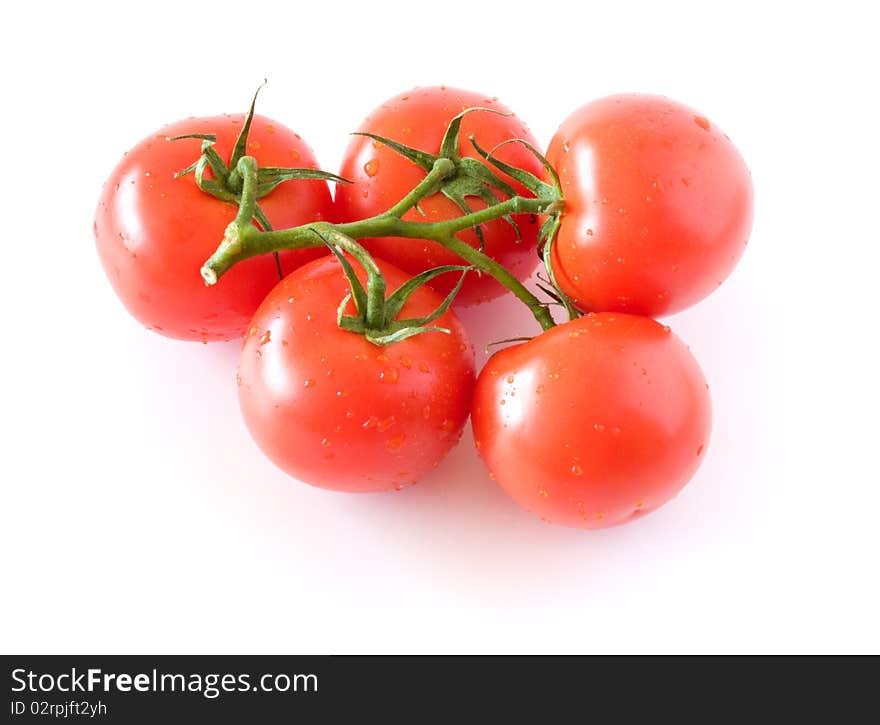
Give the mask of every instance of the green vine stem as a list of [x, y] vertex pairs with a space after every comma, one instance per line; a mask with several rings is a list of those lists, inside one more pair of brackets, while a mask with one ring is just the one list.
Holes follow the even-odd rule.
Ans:
[[243, 156], [235, 167], [242, 180], [241, 203], [236, 218], [228, 227], [218, 248], [202, 267], [201, 273], [206, 285], [213, 285], [234, 264], [248, 258], [282, 250], [322, 246], [328, 236], [338, 240], [340, 234], [353, 239], [393, 236], [435, 241], [456, 254], [473, 267], [493, 277], [527, 305], [542, 328], [546, 331], [555, 325], [547, 305], [541, 301], [505, 268], [493, 259], [455, 237], [456, 233], [511, 214], [549, 214], [557, 212], [562, 204], [558, 200], [514, 196], [478, 211], [440, 222], [418, 222], [402, 220], [401, 216], [417, 205], [420, 200], [435, 193], [445, 179], [455, 172], [455, 164], [447, 158], [438, 158], [423, 180], [400, 201], [384, 213], [367, 219], [345, 223], [316, 222], [284, 230], [260, 231], [252, 222], [256, 203], [257, 163], [253, 157]]

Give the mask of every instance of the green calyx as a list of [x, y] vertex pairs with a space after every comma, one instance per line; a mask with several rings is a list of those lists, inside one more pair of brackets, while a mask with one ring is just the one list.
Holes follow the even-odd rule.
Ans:
[[[175, 179], [193, 173], [199, 189], [227, 203], [237, 206], [241, 204], [244, 181], [238, 168], [239, 161], [245, 157], [248, 137], [254, 116], [256, 101], [265, 81], [255, 93], [244, 123], [234, 146], [227, 164], [215, 149], [216, 136], [212, 134], [188, 134], [167, 138], [168, 142], [186, 139], [198, 139], [202, 140], [200, 157], [191, 165], [175, 174]], [[351, 182], [337, 175], [319, 170], [306, 168], [262, 167], [257, 170], [255, 200], [265, 197], [282, 183], [297, 180], [321, 180], [347, 184]], [[256, 202], [253, 206], [253, 220], [263, 231], [272, 231], [272, 226], [263, 210]], [[274, 252], [279, 278], [283, 276], [278, 253]], [[210, 169], [210, 176], [205, 175]]]
[[[381, 346], [389, 345], [426, 332], [439, 332], [449, 334], [450, 330], [431, 324], [447, 311], [460, 290], [466, 275], [473, 268], [461, 265], [447, 265], [428, 270], [408, 280], [390, 295], [386, 296], [386, 282], [376, 263], [365, 249], [351, 238], [333, 229], [326, 230], [323, 234], [315, 229], [311, 229], [337, 258], [349, 283], [350, 291], [342, 300], [337, 311], [337, 323], [340, 328], [363, 336], [372, 343]], [[453, 289], [433, 312], [423, 317], [397, 319], [406, 302], [418, 289], [438, 276], [450, 272], [460, 272], [461, 276]], [[366, 286], [361, 282], [347, 256], [353, 257], [363, 268], [367, 276]], [[355, 305], [355, 315], [344, 313], [350, 301]]]
[[[489, 163], [516, 180], [534, 194], [536, 198], [550, 202], [545, 211], [546, 218], [539, 231], [537, 246], [538, 253], [544, 264], [549, 279], [542, 279], [538, 287], [555, 302], [564, 307], [570, 320], [582, 316], [570, 299], [562, 290], [556, 282], [551, 261], [552, 246], [556, 237], [564, 210], [564, 202], [559, 176], [544, 156], [528, 142], [522, 139], [513, 139], [503, 142], [488, 152], [481, 148], [472, 135], [469, 140], [477, 153]], [[498, 149], [510, 143], [517, 143], [525, 147], [540, 161], [552, 183], [548, 183], [527, 171], [511, 166], [494, 157]]]
[[[452, 163], [452, 169], [438, 184], [436, 189], [454, 203], [466, 215], [474, 211], [468, 202], [468, 198], [480, 198], [488, 208], [499, 203], [498, 192], [507, 197], [516, 197], [516, 190], [503, 180], [491, 169], [477, 159], [461, 156], [459, 152], [459, 142], [462, 121], [467, 114], [473, 112], [484, 112], [507, 116], [511, 114], [474, 106], [465, 110], [452, 119], [442, 140], [439, 153], [434, 154], [407, 146], [391, 139], [369, 133], [360, 132], [353, 134], [370, 138], [389, 147], [429, 173], [440, 159], [446, 159]], [[522, 238], [519, 226], [511, 215], [502, 215], [503, 219], [514, 228], [518, 242]], [[478, 224], [474, 229], [480, 243], [481, 251], [485, 249], [482, 227]]]

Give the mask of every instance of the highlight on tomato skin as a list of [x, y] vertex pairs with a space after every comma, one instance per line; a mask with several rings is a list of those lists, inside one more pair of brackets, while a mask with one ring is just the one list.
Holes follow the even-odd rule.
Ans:
[[692, 478], [704, 456], [711, 429], [711, 403], [707, 385], [699, 365], [683, 342], [664, 326], [649, 318], [620, 313], [594, 313], [558, 326], [525, 343], [501, 350], [490, 359], [477, 379], [472, 408], [473, 435], [479, 453], [497, 483], [521, 506], [548, 522], [592, 530], [626, 523], [664, 505]]
[[[474, 380], [474, 354], [463, 326], [451, 309], [431, 324], [446, 328], [449, 333], [430, 331], [384, 347], [369, 343], [364, 336], [338, 328], [336, 309], [350, 289], [336, 257], [316, 260], [290, 274], [274, 288], [256, 312], [243, 346], [238, 377], [240, 406], [249, 432], [265, 454], [279, 467], [299, 480], [320, 487], [345, 492], [369, 492], [399, 489], [414, 483], [436, 467], [458, 442], [468, 416]], [[412, 294], [397, 317], [410, 320], [434, 311], [444, 298], [425, 285]], [[410, 277], [384, 260], [375, 259], [387, 281], [389, 294]], [[365, 280], [362, 268], [355, 266], [360, 279]], [[349, 301], [347, 315], [355, 310]]]
[[[376, 134], [431, 153], [438, 153], [443, 136], [452, 118], [468, 107], [483, 107], [506, 113], [510, 110], [492, 96], [446, 86], [412, 89], [386, 101], [373, 111], [357, 130]], [[419, 167], [393, 150], [372, 139], [354, 135], [346, 150], [339, 174], [355, 183], [337, 186], [334, 204], [339, 221], [351, 221], [381, 214], [403, 197], [426, 175]], [[527, 278], [537, 265], [535, 247], [540, 223], [533, 215], [516, 215], [522, 238], [519, 242], [514, 228], [501, 218], [482, 225], [486, 253], [500, 262], [521, 280]], [[433, 267], [461, 262], [457, 256], [432, 241], [383, 237], [360, 240], [368, 250], [413, 275]], [[503, 116], [495, 113], [471, 112], [463, 120], [459, 145], [461, 156], [479, 159], [469, 140], [471, 134], [487, 152], [503, 141], [521, 137], [538, 149], [538, 144], [525, 124], [516, 116]], [[505, 294], [504, 288], [488, 275], [469, 275], [456, 300], [457, 307], [481, 303]], [[405, 220], [435, 222], [458, 217], [463, 213], [451, 200], [437, 193], [419, 203], [424, 216], [414, 209], [403, 215]], [[536, 157], [520, 144], [508, 144], [497, 151], [497, 158], [540, 177], [543, 167]], [[456, 281], [445, 276], [432, 281], [431, 286], [446, 295]], [[476, 231], [471, 229], [456, 235], [475, 249], [480, 247]], [[519, 193], [528, 195], [525, 189], [504, 174], [498, 174]], [[468, 198], [469, 205], [476, 211], [487, 206], [479, 198]]]
[[732, 271], [746, 247], [753, 218], [753, 188], [748, 168], [736, 147], [716, 125], [694, 109], [664, 97], [641, 94], [622, 94], [594, 100], [575, 111], [560, 126], [549, 146], [546, 156], [559, 175], [567, 207], [552, 251], [552, 266], [557, 282], [578, 307], [586, 311], [620, 311], [653, 316], [667, 315], [691, 306], [715, 290]]
[[[167, 137], [196, 133], [217, 135], [215, 150], [227, 161], [245, 118], [242, 114], [187, 119], [167, 126], [141, 141], [122, 158], [104, 185], [95, 217], [96, 246], [104, 269], [119, 299], [136, 319], [150, 329], [172, 338], [206, 342], [241, 338], [258, 304], [280, 279], [273, 254], [249, 259], [236, 265], [212, 288], [205, 287], [199, 269], [221, 242], [227, 225], [235, 218], [236, 207], [215, 198], [199, 189], [192, 174], [175, 179], [174, 174], [190, 166], [201, 155], [200, 139], [168, 141]], [[274, 227], [290, 227], [315, 220], [332, 220], [332, 198], [326, 181], [300, 180], [282, 184], [258, 202]], [[292, 130], [263, 116], [254, 116], [246, 150], [266, 166], [319, 168], [310, 147]], [[280, 251], [281, 270], [286, 273], [309, 260], [327, 253], [324, 248]]]

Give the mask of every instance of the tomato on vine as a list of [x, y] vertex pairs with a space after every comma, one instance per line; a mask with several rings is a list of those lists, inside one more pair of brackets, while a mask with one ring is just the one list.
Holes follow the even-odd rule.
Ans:
[[[265, 454], [284, 471], [311, 485], [343, 491], [364, 492], [388, 490], [414, 483], [438, 465], [459, 439], [468, 414], [474, 378], [474, 356], [463, 326], [438, 293], [423, 285], [409, 291], [401, 306], [392, 291], [376, 331], [341, 329], [340, 320], [357, 327], [357, 295], [352, 296], [345, 270], [335, 257], [319, 259], [293, 272], [275, 287], [256, 312], [242, 350], [239, 377], [239, 401], [249, 431]], [[393, 291], [413, 282], [410, 276], [378, 258], [369, 262]], [[374, 282], [360, 266], [354, 273], [360, 282]], [[388, 334], [400, 338], [392, 344], [380, 344]], [[414, 334], [413, 321], [421, 322], [423, 332]], [[392, 317], [406, 324], [385, 325]]]
[[579, 528], [599, 528], [620, 524], [656, 509], [679, 492], [696, 471], [705, 451], [711, 427], [711, 407], [708, 388], [700, 368], [686, 346], [667, 328], [649, 318], [619, 313], [594, 313], [552, 328], [530, 341], [496, 352], [480, 373], [474, 393], [472, 420], [475, 445], [495, 480], [522, 507], [551, 522]]
[[731, 272], [745, 249], [752, 223], [753, 192], [750, 174], [737, 149], [721, 130], [698, 112], [677, 102], [658, 96], [627, 94], [598, 99], [580, 108], [562, 123], [551, 142], [546, 157], [559, 176], [566, 206], [550, 257], [556, 283], [580, 309], [590, 311], [621, 311], [654, 316], [670, 314], [688, 307], [712, 292]]
[[[454, 150], [466, 159], [480, 159], [468, 139], [473, 135], [484, 149], [492, 150], [500, 143], [518, 138], [537, 145], [524, 123], [514, 116], [496, 99], [465, 90], [442, 86], [414, 89], [388, 100], [372, 112], [359, 128], [359, 135], [354, 135], [346, 151], [339, 174], [355, 183], [337, 188], [335, 200], [336, 213], [339, 221], [353, 221], [380, 215], [413, 189], [428, 169], [371, 136], [389, 138], [415, 150], [435, 154], [439, 151], [451, 121], [468, 108], [487, 108], [497, 113], [472, 111], [464, 117]], [[481, 248], [520, 279], [527, 277], [536, 266], [535, 252], [538, 224], [534, 214], [519, 214], [510, 219], [498, 218], [459, 232], [457, 236], [475, 249]], [[435, 266], [458, 263], [458, 257], [434, 241], [383, 235], [360, 240], [369, 251], [414, 275]], [[404, 220], [436, 222], [457, 218], [468, 209], [476, 211], [499, 201], [499, 188], [490, 189], [470, 178], [447, 194], [439, 192], [423, 199], [403, 215]], [[503, 287], [487, 275], [472, 275], [467, 279], [456, 304], [467, 305], [486, 301], [503, 293]], [[541, 164], [525, 147], [509, 143], [497, 151], [498, 159], [537, 175], [541, 173]], [[507, 192], [523, 193], [522, 185], [502, 173], [499, 180], [509, 185]], [[431, 284], [445, 295], [451, 288], [452, 280], [442, 277]]]
[[[203, 183], [229, 198], [225, 201], [202, 191], [193, 173], [177, 179], [204, 147], [214, 163], [246, 151], [259, 157], [266, 167], [301, 167], [310, 171], [318, 166], [312, 151], [298, 135], [284, 126], [261, 116], [253, 116], [244, 148], [234, 149], [248, 117], [244, 115], [190, 118], [167, 126], [144, 139], [125, 155], [106, 181], [97, 209], [94, 227], [98, 253], [106, 273], [117, 295], [131, 314], [147, 327], [172, 338], [205, 341], [228, 340], [242, 337], [257, 306], [278, 281], [280, 275], [327, 251], [322, 249], [280, 250], [277, 260], [269, 253], [238, 264], [215, 289], [207, 289], [198, 272], [205, 258], [212, 253], [227, 226], [236, 216], [234, 177], [227, 185], [217, 178], [216, 167], [199, 170]], [[307, 177], [279, 185], [260, 199], [260, 207], [272, 225], [282, 227], [332, 218], [332, 199], [325, 179]]]

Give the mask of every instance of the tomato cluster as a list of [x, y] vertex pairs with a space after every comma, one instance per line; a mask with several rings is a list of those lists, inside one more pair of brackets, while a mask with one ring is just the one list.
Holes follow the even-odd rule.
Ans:
[[[245, 337], [237, 379], [243, 417], [258, 446], [281, 468], [306, 483], [339, 491], [364, 492], [403, 488], [436, 467], [458, 441], [470, 415], [476, 448], [499, 485], [523, 507], [550, 522], [589, 529], [624, 523], [662, 506], [688, 482], [704, 456], [712, 424], [708, 386], [694, 357], [669, 328], [650, 318], [686, 308], [711, 293], [733, 269], [747, 242], [752, 218], [752, 187], [748, 169], [728, 137], [695, 110], [666, 98], [636, 94], [607, 97], [583, 106], [562, 123], [543, 157], [526, 126], [494, 98], [447, 87], [415, 89], [388, 101], [368, 116], [348, 147], [338, 177], [320, 172], [311, 150], [293, 130], [254, 114], [191, 119], [166, 127], [128, 152], [105, 184], [94, 223], [97, 246], [106, 273], [128, 311], [146, 326], [170, 337], [204, 342]], [[476, 376], [473, 349], [453, 307], [483, 302], [505, 292], [505, 286], [531, 307], [544, 332], [496, 353]], [[546, 267], [543, 302], [521, 284], [542, 258]], [[568, 322], [554, 322], [551, 305], [568, 312]], [[332, 199], [327, 180], [338, 184]]]

